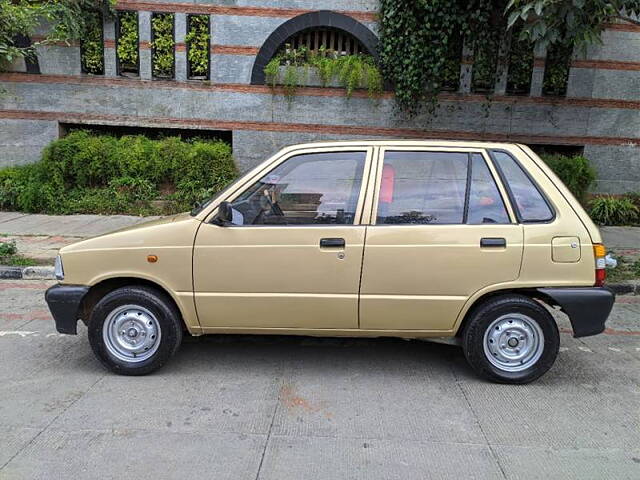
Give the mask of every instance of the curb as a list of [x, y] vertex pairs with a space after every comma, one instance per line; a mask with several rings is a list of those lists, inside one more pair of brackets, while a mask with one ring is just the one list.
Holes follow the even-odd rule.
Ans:
[[6, 266], [0, 266], [0, 279], [12, 279], [35, 280], [55, 280], [54, 267], [52, 266], [30, 266], [26, 267]]

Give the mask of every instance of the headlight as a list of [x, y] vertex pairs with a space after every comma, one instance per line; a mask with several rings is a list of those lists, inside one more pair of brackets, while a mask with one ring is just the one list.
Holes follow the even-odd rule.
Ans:
[[56, 279], [61, 280], [65, 279], [64, 278], [64, 273], [61, 256], [57, 254], [54, 265], [54, 271]]

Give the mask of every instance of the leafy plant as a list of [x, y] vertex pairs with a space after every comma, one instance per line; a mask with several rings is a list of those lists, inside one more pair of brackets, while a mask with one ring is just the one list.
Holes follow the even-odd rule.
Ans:
[[[38, 44], [46, 44], [59, 41], [67, 42], [86, 39], [93, 26], [95, 13], [99, 13], [109, 16], [113, 15], [114, 11], [115, 0], [67, 0], [45, 1], [17, 0], [0, 0], [0, 70], [5, 68], [18, 58], [27, 58], [34, 55], [34, 46]], [[15, 41], [21, 36], [29, 37], [34, 34], [44, 21], [51, 27], [47, 31], [44, 40], [29, 47], [19, 46]]]
[[117, 50], [118, 61], [121, 73], [127, 72], [134, 73], [138, 73], [138, 61], [139, 57], [138, 44], [138, 16], [137, 12], [126, 11], [118, 13]]
[[0, 257], [3, 257], [16, 254], [17, 252], [17, 248], [16, 244], [14, 240], [9, 241], [5, 241], [3, 240], [1, 241], [0, 242]]
[[175, 55], [174, 26], [174, 14], [166, 13], [161, 14], [153, 14], [151, 22], [152, 38], [151, 46], [152, 48], [152, 72], [154, 77], [161, 78], [172, 78], [174, 74]]
[[81, 54], [82, 70], [86, 73], [97, 75], [104, 75], [104, 51], [103, 28], [103, 22], [101, 12], [92, 12], [88, 17], [86, 34], [81, 42]]
[[590, 204], [590, 216], [595, 222], [601, 225], [629, 225], [638, 223], [640, 219], [640, 209], [633, 203], [631, 199], [624, 197], [616, 197], [609, 195], [605, 195], [593, 199]]
[[[323, 87], [328, 86], [333, 80], [337, 80], [342, 87], [346, 89], [347, 97], [351, 97], [355, 89], [366, 87], [371, 98], [378, 96], [383, 92], [383, 82], [382, 75], [371, 55], [339, 55], [333, 51], [322, 48], [317, 52], [310, 51], [304, 47], [292, 50], [287, 44], [284, 50], [273, 58], [264, 69], [267, 83], [273, 87], [282, 83], [285, 95], [290, 102], [297, 90], [304, 82], [308, 76], [308, 72], [312, 69], [317, 72]], [[280, 70], [284, 66], [284, 73]], [[303, 70], [305, 75], [300, 75]]]
[[[220, 189], [237, 175], [229, 145], [221, 141], [183, 140], [174, 136], [155, 141], [141, 135], [117, 138], [109, 135], [96, 135], [86, 131], [74, 131], [66, 137], [51, 143], [45, 150], [41, 161], [35, 164], [0, 170], [0, 207], [6, 209], [57, 214], [80, 213], [126, 213], [137, 214], [170, 213], [189, 209], [193, 202]], [[160, 211], [152, 202], [158, 198], [166, 204]]]
[[185, 38], [187, 45], [187, 54], [189, 69], [189, 77], [207, 77], [209, 72], [209, 49], [210, 40], [209, 25], [209, 15], [188, 15], [188, 30]]
[[545, 162], [560, 178], [578, 200], [583, 201], [589, 188], [595, 180], [597, 174], [587, 158], [580, 156], [575, 156], [571, 157], [562, 155], [554, 155], [544, 154], [540, 156]]
[[610, 23], [624, 12], [629, 16], [639, 15], [640, 11], [640, 1], [636, 0], [510, 0], [507, 8], [509, 28], [518, 22], [522, 22], [521, 38], [537, 43], [544, 47], [561, 44], [566, 46], [573, 45], [582, 48], [601, 41], [601, 35], [607, 23]]

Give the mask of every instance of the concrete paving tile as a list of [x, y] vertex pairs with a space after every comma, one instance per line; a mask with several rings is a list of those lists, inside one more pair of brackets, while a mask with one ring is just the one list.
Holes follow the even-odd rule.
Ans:
[[40, 435], [36, 440], [19, 454], [0, 471], [0, 478], [42, 480], [75, 478], [92, 479], [160, 479], [208, 478], [236, 480], [255, 479], [265, 440], [263, 436], [252, 436], [206, 432], [180, 433], [123, 429], [104, 431], [87, 430], [71, 432], [49, 430]]
[[86, 428], [103, 429], [150, 428], [174, 431], [189, 431], [194, 430], [256, 434], [266, 434], [269, 430], [279, 391], [279, 363], [264, 357], [261, 353], [238, 344], [227, 345], [198, 341], [184, 344], [178, 354], [161, 370], [152, 375], [141, 377], [125, 377], [109, 373], [100, 383], [100, 387], [89, 392], [57, 419], [54, 424], [55, 428], [67, 430]]
[[[34, 438], [40, 433], [41, 429], [27, 428], [18, 428], [0, 425], [0, 469], [21, 450]], [[0, 471], [0, 479], [2, 477]]]
[[531, 448], [504, 446], [498, 446], [493, 448], [508, 479], [519, 480], [546, 480], [550, 479], [579, 480], [599, 480], [603, 479], [632, 480], [640, 478], [640, 449], [569, 449]]
[[[25, 216], [27, 214], [20, 212], [0, 212], [0, 224], [2, 224], [6, 222], [12, 221], [18, 218]], [[2, 227], [0, 227], [1, 231]]]
[[574, 339], [564, 340], [563, 345], [569, 345], [568, 350], [561, 352], [555, 366], [542, 378], [531, 384], [520, 386], [490, 384], [472, 376], [462, 379], [461, 384], [490, 444], [561, 448], [624, 448], [630, 445], [640, 445], [640, 410], [638, 406], [640, 395], [640, 385], [638, 375], [640, 364], [629, 355], [625, 364], [615, 361], [613, 355], [598, 353], [587, 347], [587, 351], [578, 349], [585, 346]]
[[273, 435], [270, 439], [259, 476], [261, 480], [303, 479], [307, 480], [322, 479], [404, 480], [433, 478], [434, 479], [499, 479], [503, 477], [497, 464], [488, 447], [474, 444], [436, 443], [401, 440], [357, 439], [305, 437]]
[[450, 369], [449, 356], [462, 354], [456, 347], [424, 342], [380, 339], [354, 345], [349, 348], [300, 348], [287, 365], [287, 375], [280, 392], [280, 407], [274, 423], [274, 432], [287, 435], [306, 435], [443, 441], [482, 442], [483, 438]]

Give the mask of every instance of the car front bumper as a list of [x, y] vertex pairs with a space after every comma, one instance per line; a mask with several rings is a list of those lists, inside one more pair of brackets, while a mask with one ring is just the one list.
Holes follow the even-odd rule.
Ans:
[[605, 323], [612, 309], [615, 299], [615, 293], [607, 287], [588, 287], [562, 288], [540, 288], [536, 290], [551, 299], [553, 303], [560, 306], [562, 310], [569, 316], [572, 326], [574, 337], [582, 337], [596, 335], [605, 331]]
[[77, 322], [79, 318], [80, 308], [81, 303], [88, 291], [89, 287], [74, 285], [62, 285], [58, 284], [51, 287], [45, 292], [45, 299], [55, 321], [57, 332], [65, 334], [77, 334]]

